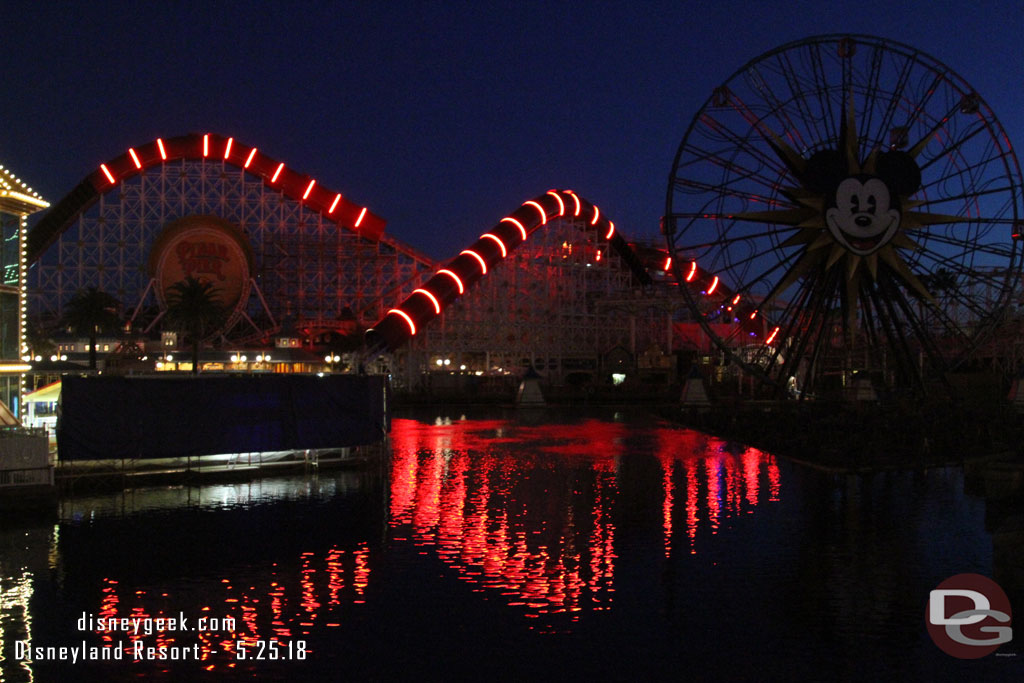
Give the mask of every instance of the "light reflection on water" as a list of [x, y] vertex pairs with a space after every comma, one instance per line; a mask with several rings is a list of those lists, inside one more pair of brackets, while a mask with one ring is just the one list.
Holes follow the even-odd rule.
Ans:
[[[573, 623], [584, 613], [612, 608], [615, 590], [615, 514], [620, 458], [644, 449], [656, 457], [662, 468], [663, 547], [666, 558], [671, 555], [676, 529], [672, 521], [677, 509], [685, 510], [685, 542], [689, 552], [696, 555], [699, 521], [707, 519], [709, 533], [717, 534], [723, 520], [779, 499], [780, 477], [774, 457], [752, 448], [731, 449], [726, 442], [699, 433], [660, 426], [638, 435], [622, 423], [594, 420], [552, 425], [519, 425], [506, 420], [438, 421], [433, 425], [402, 419], [393, 422], [392, 441], [390, 524], [396, 540], [431, 548], [468, 583], [500, 593], [509, 607], [521, 609], [525, 616], [536, 620], [544, 615], [569, 613]], [[503, 445], [527, 444], [531, 448], [513, 455], [501, 451]], [[685, 488], [677, 491], [676, 480], [685, 481]]]
[[[29, 638], [37, 645], [108, 644], [144, 639], [149, 646], [197, 645], [201, 660], [189, 676], [209, 672], [206, 679], [333, 680], [341, 670], [349, 677], [412, 677], [439, 666], [459, 677], [547, 676], [552, 670], [608, 678], [665, 677], [665, 672], [762, 677], [769, 671], [820, 678], [823, 666], [840, 678], [858, 679], [869, 654], [883, 676], [919, 671], [941, 676], [950, 665], [923, 634], [923, 597], [939, 580], [963, 570], [991, 574], [991, 544], [983, 528], [984, 503], [964, 495], [962, 474], [955, 470], [834, 478], [803, 470], [761, 451], [636, 416], [601, 419], [515, 413], [484, 419], [394, 419], [389, 458], [359, 470], [191, 487], [154, 487], [113, 495], [80, 496], [61, 502], [59, 523], [0, 528], [0, 681], [67, 679], [67, 667], [13, 661], [13, 641]], [[82, 612], [104, 617], [234, 619], [234, 628], [138, 636], [74, 628]], [[269, 638], [306, 643], [306, 660], [300, 662], [236, 662], [234, 653]], [[109, 662], [70, 671], [80, 677], [91, 672], [112, 680], [145, 675], [180, 680], [182, 667], [155, 663]], [[1008, 670], [989, 661], [985, 674], [998, 679]]]

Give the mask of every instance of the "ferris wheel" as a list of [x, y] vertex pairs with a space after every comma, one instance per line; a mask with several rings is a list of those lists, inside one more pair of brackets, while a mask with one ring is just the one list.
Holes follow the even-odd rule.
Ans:
[[878, 374], [895, 390], [923, 394], [975, 355], [1013, 303], [1021, 278], [1022, 183], [1019, 164], [1004, 130], [986, 102], [966, 81], [940, 62], [904, 44], [862, 35], [828, 35], [786, 44], [747, 63], [716, 88], [692, 120], [677, 151], [669, 180], [663, 227], [674, 272], [695, 319], [718, 346], [744, 371], [782, 390], [794, 377], [811, 389], [837, 374], [866, 371]]

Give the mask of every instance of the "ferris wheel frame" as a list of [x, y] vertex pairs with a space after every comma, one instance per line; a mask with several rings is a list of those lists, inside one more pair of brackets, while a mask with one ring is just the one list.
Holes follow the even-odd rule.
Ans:
[[[1006, 134], [989, 106], [964, 79], [934, 58], [901, 43], [870, 36], [833, 34], [791, 42], [750, 60], [713, 91], [691, 121], [676, 154], [668, 184], [663, 227], [673, 271], [693, 317], [731, 363], [782, 393], [795, 375], [813, 386], [827, 366], [882, 372], [897, 390], [921, 393], [972, 358], [1004, 318], [1020, 287], [1022, 194], [1021, 169]], [[841, 217], [851, 196], [885, 200], [897, 226], [859, 242], [860, 228]], [[920, 177], [911, 189], [888, 177], [914, 177]]]

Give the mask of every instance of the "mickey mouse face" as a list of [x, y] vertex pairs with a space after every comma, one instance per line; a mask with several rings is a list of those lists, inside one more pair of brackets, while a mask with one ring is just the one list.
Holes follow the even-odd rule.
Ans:
[[877, 251], [891, 240], [900, 225], [900, 211], [892, 207], [891, 193], [886, 183], [878, 177], [868, 176], [855, 176], [841, 180], [835, 192], [835, 206], [826, 211], [827, 227], [837, 242], [856, 255], [865, 256]]

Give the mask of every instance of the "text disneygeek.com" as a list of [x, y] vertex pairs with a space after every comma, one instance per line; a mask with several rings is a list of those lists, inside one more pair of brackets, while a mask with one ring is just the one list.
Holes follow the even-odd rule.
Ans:
[[[236, 618], [228, 616], [221, 618], [206, 616], [191, 619], [182, 612], [170, 617], [100, 617], [84, 611], [76, 623], [77, 631], [105, 636], [107, 642], [100, 645], [91, 644], [83, 640], [76, 644], [42, 645], [28, 640], [14, 641], [14, 659], [18, 661], [40, 662], [45, 661], [70, 663], [108, 661], [200, 661], [219, 653], [197, 642], [187, 645], [167, 642], [166, 635], [188, 632], [230, 634], [231, 639], [224, 647], [234, 659], [305, 659], [308, 652], [304, 641], [252, 640], [235, 640]], [[110, 638], [118, 633], [126, 635], [124, 639]]]

